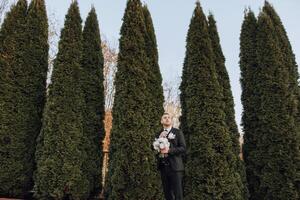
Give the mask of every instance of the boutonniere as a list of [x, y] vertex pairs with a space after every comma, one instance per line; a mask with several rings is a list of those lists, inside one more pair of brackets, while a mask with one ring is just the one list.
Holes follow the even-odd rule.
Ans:
[[168, 136], [168, 139], [175, 139], [175, 135], [176, 136], [174, 133], [170, 132]]

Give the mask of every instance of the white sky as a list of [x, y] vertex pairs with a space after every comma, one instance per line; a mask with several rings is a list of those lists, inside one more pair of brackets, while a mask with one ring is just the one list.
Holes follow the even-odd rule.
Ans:
[[[180, 80], [185, 52], [185, 41], [188, 28], [195, 5], [195, 0], [143, 0], [147, 4], [152, 16], [157, 38], [159, 53], [159, 62], [164, 82], [171, 82], [175, 84]], [[202, 0], [201, 4], [206, 14], [210, 11], [214, 14], [217, 24], [224, 55], [226, 58], [226, 66], [229, 73], [235, 104], [236, 118], [238, 125], [240, 125], [242, 109], [240, 98], [241, 94], [241, 89], [239, 81], [240, 77], [239, 63], [239, 36], [245, 8], [249, 6], [257, 15], [265, 0], [228, 0], [224, 1], [216, 0]], [[117, 49], [118, 45], [119, 33], [126, 4], [126, 0], [78, 0], [83, 20], [83, 22], [93, 4], [96, 9], [100, 24], [100, 30]], [[294, 51], [298, 64], [300, 61], [300, 28], [299, 24], [300, 14], [300, 0], [269, 0], [279, 14], [284, 24]], [[48, 11], [49, 14], [54, 13], [61, 27], [64, 22], [64, 17], [72, 0], [46, 0]]]

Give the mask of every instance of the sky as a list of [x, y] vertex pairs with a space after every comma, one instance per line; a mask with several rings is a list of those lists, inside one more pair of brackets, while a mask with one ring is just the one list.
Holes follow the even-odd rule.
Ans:
[[[164, 82], [170, 83], [176, 86], [180, 83], [183, 64], [185, 53], [186, 37], [190, 20], [192, 16], [196, 0], [144, 0], [143, 2], [147, 4], [152, 16], [154, 26], [156, 34], [159, 54], [159, 62], [162, 75]], [[219, 32], [221, 45], [226, 59], [226, 65], [229, 75], [235, 104], [236, 120], [240, 128], [242, 111], [239, 60], [239, 37], [245, 9], [250, 7], [257, 15], [264, 4], [264, 0], [228, 0], [224, 1], [216, 0], [203, 0], [199, 2], [207, 16], [211, 11], [214, 14]], [[127, 0], [78, 0], [81, 14], [83, 21], [84, 21], [92, 5], [95, 7], [100, 25], [100, 31], [105, 37], [114, 47], [118, 48], [118, 44], [120, 29]], [[298, 63], [300, 62], [300, 28], [299, 24], [300, 14], [300, 0], [269, 0], [280, 16], [285, 27]], [[68, 8], [72, 0], [46, 0], [47, 9], [49, 14], [53, 14], [57, 20], [60, 27], [64, 25], [64, 18]]]

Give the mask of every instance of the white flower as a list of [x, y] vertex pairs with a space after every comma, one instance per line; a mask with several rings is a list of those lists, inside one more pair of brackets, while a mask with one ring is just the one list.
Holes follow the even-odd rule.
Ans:
[[154, 149], [158, 151], [159, 153], [160, 151], [160, 150], [165, 148], [169, 148], [170, 144], [167, 138], [155, 138], [155, 142], [154, 140], [153, 145]]
[[158, 139], [155, 138], [155, 142], [154, 140], [153, 145], [154, 149], [158, 151], [159, 153], [160, 149], [159, 145], [160, 147]]
[[168, 136], [169, 139], [175, 139], [175, 133], [174, 135], [171, 131]]

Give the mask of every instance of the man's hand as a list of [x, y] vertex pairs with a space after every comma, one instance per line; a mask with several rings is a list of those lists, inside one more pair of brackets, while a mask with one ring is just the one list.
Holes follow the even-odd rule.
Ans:
[[160, 153], [167, 154], [169, 152], [169, 148], [163, 148], [165, 149], [161, 149]]

